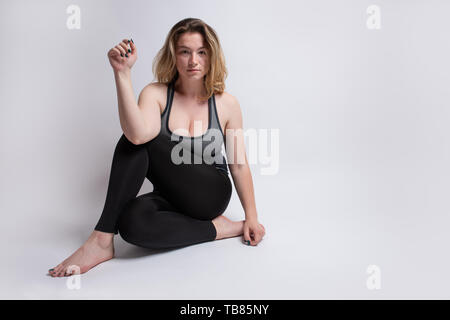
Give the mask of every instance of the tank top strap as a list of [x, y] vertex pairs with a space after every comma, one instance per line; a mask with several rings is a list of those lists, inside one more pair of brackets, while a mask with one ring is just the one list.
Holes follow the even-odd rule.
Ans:
[[174, 94], [173, 83], [174, 85], [174, 79], [173, 81], [168, 83], [166, 103], [165, 109], [161, 115], [161, 129], [165, 134], [169, 135], [169, 132], [167, 127], [168, 125], [168, 116], [170, 112], [171, 107]]
[[214, 92], [211, 98], [212, 105], [210, 111], [211, 113], [212, 111], [211, 124], [211, 128], [219, 129], [223, 136], [224, 134], [221, 127], [218, 115], [215, 99], [215, 95]]

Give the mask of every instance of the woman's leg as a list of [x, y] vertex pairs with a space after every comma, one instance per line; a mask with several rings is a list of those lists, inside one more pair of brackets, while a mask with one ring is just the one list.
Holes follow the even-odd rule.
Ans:
[[[164, 198], [161, 193], [156, 191], [136, 197], [146, 177], [151, 178], [149, 174], [150, 156], [159, 151], [146, 145], [134, 145], [122, 134], [117, 144], [114, 152], [105, 205], [95, 230], [110, 233], [118, 234], [119, 230], [123, 239], [138, 246], [150, 248], [166, 248], [184, 246], [207, 241], [215, 240], [217, 234], [216, 225], [211, 220], [222, 212], [216, 212], [211, 216], [202, 214], [199, 210], [195, 210], [196, 215], [190, 216], [180, 211], [183, 206], [175, 207]], [[193, 175], [190, 179], [187, 174], [197, 173], [202, 178], [216, 171], [205, 172], [212, 168], [198, 167], [185, 167], [183, 171], [179, 172], [167, 161], [158, 165], [159, 172], [163, 171], [165, 180], [172, 182], [171, 187], [175, 188], [181, 182], [177, 179], [181, 176], [188, 180], [195, 181]], [[189, 193], [189, 188], [178, 194], [177, 199], [186, 199], [186, 204], [202, 203], [205, 208], [214, 198], [212, 193], [205, 193], [200, 199]], [[224, 195], [228, 195], [230, 186], [224, 183]], [[159, 157], [150, 160], [158, 161]]]
[[128, 203], [119, 218], [118, 230], [123, 239], [128, 242], [139, 246], [154, 249], [181, 247], [198, 243], [215, 240], [217, 235], [215, 227], [211, 220], [202, 220], [193, 218], [181, 213], [157, 192], [150, 192], [134, 199]]
[[117, 233], [117, 222], [119, 215], [128, 201], [134, 198], [140, 189], [147, 173], [149, 161], [147, 149], [142, 145], [134, 145], [122, 134], [116, 146], [114, 153], [106, 200], [102, 214], [89, 239], [77, 250], [70, 256], [62, 262], [53, 268], [49, 270], [50, 275], [55, 276], [63, 276], [70, 272], [71, 266], [77, 266], [80, 272], [84, 273], [96, 265], [114, 257], [113, 235]]
[[99, 220], [94, 229], [94, 230], [117, 234], [118, 230], [117, 224], [119, 216], [127, 202], [135, 198], [141, 187], [147, 174], [149, 165], [148, 152], [144, 145], [134, 145], [122, 134], [115, 148], [113, 157], [111, 170], [105, 204]]
[[[49, 270], [52, 276], [64, 276], [70, 265], [77, 265], [83, 273], [99, 263], [110, 259], [114, 256], [113, 235], [118, 233], [119, 229], [122, 236], [126, 240], [137, 245], [152, 248], [168, 248], [236, 236], [242, 234], [243, 221], [233, 222], [220, 214], [228, 204], [231, 186], [228, 179], [223, 180], [221, 176], [212, 174], [210, 166], [205, 170], [195, 166], [187, 170], [172, 166], [157, 148], [161, 145], [154, 141], [152, 149], [147, 144], [139, 145], [134, 145], [123, 134], [117, 143], [114, 153], [105, 205], [100, 218], [90, 238], [72, 255], [54, 268]], [[170, 196], [177, 201], [177, 209], [167, 202], [164, 198], [149, 194], [135, 198], [143, 183], [146, 176], [152, 183], [156, 182], [169, 192]], [[202, 189], [195, 188], [196, 192], [192, 193], [192, 182], [198, 180], [202, 182]], [[153, 171], [153, 177], [150, 173], [151, 161], [156, 162]], [[178, 177], [183, 177], [183, 183], [179, 185]], [[219, 189], [213, 189], [212, 185], [220, 185]], [[217, 206], [215, 197], [221, 201]], [[158, 156], [150, 158], [151, 154], [158, 154]], [[180, 210], [190, 215], [180, 214]]]

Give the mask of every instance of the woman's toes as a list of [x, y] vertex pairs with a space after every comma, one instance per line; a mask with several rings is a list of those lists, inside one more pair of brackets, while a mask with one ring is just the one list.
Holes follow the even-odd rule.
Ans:
[[62, 267], [58, 267], [55, 271], [56, 276], [59, 277], [61, 273]]
[[65, 276], [67, 268], [66, 266], [63, 266], [60, 271], [61, 276]]

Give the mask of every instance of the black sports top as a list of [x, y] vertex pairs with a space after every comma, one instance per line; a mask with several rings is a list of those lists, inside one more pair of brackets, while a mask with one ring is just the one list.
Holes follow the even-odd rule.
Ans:
[[[168, 84], [167, 95], [167, 100], [166, 107], [161, 115], [161, 130], [160, 134], [169, 139], [177, 142], [178, 149], [173, 151], [177, 154], [181, 154], [181, 149], [184, 149], [182, 153], [190, 156], [189, 163], [205, 163], [213, 165], [219, 170], [228, 174], [228, 169], [226, 157], [225, 138], [218, 117], [214, 93], [208, 100], [208, 129], [203, 135], [191, 137], [189, 136], [181, 136], [171, 132], [168, 125], [170, 113], [174, 95], [174, 85], [176, 78]], [[181, 157], [185, 160], [185, 155]], [[191, 156], [193, 154], [193, 160]]]

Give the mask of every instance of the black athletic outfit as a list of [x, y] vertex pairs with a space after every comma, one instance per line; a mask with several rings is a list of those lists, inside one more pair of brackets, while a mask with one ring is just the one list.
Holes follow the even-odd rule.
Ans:
[[[169, 119], [174, 93], [175, 78], [168, 86], [166, 107], [161, 116], [161, 130], [156, 137], [144, 144], [138, 145], [133, 144], [122, 134], [115, 148], [105, 205], [95, 230], [120, 234], [125, 241], [146, 248], [162, 248], [179, 247], [216, 239], [216, 230], [211, 220], [223, 213], [227, 207], [232, 193], [232, 187], [227, 166], [224, 137], [218, 118], [214, 94], [208, 101], [208, 130], [202, 136], [190, 137], [173, 134], [168, 127]], [[146, 177], [155, 187], [152, 192], [136, 197]], [[190, 158], [190, 162], [172, 161], [174, 154], [183, 155], [183, 159]], [[213, 149], [210, 156], [199, 153]]]

